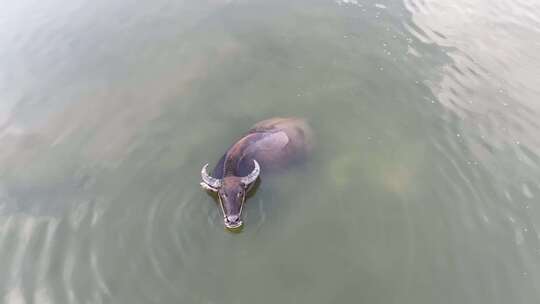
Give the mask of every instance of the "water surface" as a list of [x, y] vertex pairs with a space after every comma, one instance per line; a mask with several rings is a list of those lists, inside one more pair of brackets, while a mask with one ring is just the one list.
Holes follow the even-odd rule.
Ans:
[[[390, 1], [341, 0], [297, 1], [95, 1], [23, 0], [3, 3], [0, 13], [0, 296], [3, 303], [536, 303], [540, 302], [540, 43], [540, 3], [526, 0]], [[266, 177], [246, 207], [243, 233], [225, 232], [216, 203], [198, 187], [200, 169], [205, 162], [215, 163], [226, 147], [254, 123], [271, 116], [305, 116], [314, 128], [318, 145], [310, 161], [283, 174]]]

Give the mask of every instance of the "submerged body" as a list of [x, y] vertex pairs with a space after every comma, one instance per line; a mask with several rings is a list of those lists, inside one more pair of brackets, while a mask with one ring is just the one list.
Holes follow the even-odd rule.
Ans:
[[245, 196], [250, 187], [256, 180], [260, 173], [264, 174], [268, 171], [286, 167], [294, 162], [302, 159], [309, 154], [312, 148], [312, 133], [310, 128], [304, 120], [297, 118], [272, 118], [257, 123], [243, 136], [230, 147], [222, 157], [214, 169], [211, 177], [206, 171], [207, 165], [203, 167], [201, 174], [203, 181], [200, 185], [206, 189], [217, 193], [224, 216], [225, 225], [229, 228], [237, 228], [242, 225], [241, 216], [242, 207], [245, 200]]

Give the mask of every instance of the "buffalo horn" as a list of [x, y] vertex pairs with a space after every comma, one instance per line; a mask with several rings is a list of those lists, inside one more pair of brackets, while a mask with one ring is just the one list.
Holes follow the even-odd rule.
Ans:
[[259, 175], [260, 173], [260, 167], [258, 163], [254, 158], [253, 160], [254, 164], [254, 168], [252, 172], [248, 175], [242, 178], [241, 182], [246, 185], [248, 185], [255, 181]]
[[221, 184], [221, 181], [222, 180], [211, 177], [207, 172], [207, 168], [209, 164], [205, 164], [207, 165], [204, 165], [201, 171], [201, 176], [203, 181], [208, 185], [213, 188], [220, 188]]

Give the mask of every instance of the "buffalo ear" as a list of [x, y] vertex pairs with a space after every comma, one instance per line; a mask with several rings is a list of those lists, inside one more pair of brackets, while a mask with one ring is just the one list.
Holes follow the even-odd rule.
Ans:
[[214, 192], [218, 192], [218, 189], [210, 186], [210, 185], [207, 184], [203, 182], [201, 182], [200, 185], [203, 189]]
[[247, 195], [250, 191], [254, 189], [257, 182], [258, 181], [255, 181], [251, 183], [246, 185], [247, 184], [242, 184], [245, 192], [246, 194]]

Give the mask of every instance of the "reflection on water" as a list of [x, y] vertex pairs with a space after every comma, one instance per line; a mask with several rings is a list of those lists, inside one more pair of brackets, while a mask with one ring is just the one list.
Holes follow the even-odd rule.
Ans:
[[[357, 1], [155, 1], [145, 4], [128, 1], [23, 1], [5, 4], [0, 14], [0, 292], [4, 303], [317, 303], [365, 302], [374, 303], [537, 303], [540, 299], [540, 139], [539, 107], [540, 33], [540, 5], [534, 1]], [[234, 235], [223, 230], [218, 207], [198, 186], [200, 166], [209, 159], [217, 159], [227, 146], [256, 121], [276, 115], [307, 117], [317, 133], [317, 149], [309, 162], [284, 174], [267, 177], [246, 206], [244, 232]]]

